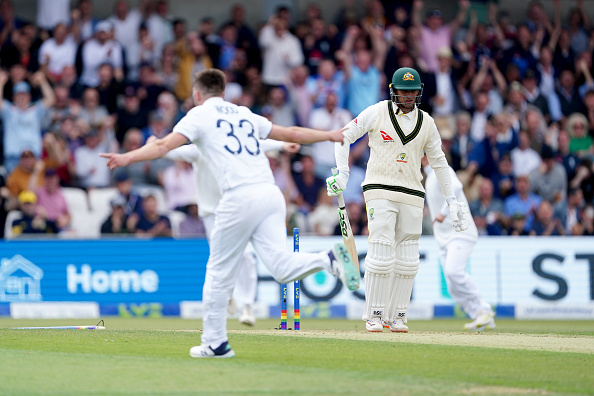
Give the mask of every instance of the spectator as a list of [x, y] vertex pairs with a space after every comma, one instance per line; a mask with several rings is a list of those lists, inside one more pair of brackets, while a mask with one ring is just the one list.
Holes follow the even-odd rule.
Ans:
[[176, 123], [182, 118], [183, 114], [180, 109], [179, 105], [174, 95], [171, 92], [165, 91], [158, 95], [157, 102], [157, 107], [156, 111], [164, 117], [164, 121], [167, 129], [171, 130]]
[[528, 69], [525, 74], [524, 78], [522, 80], [522, 84], [524, 88], [524, 94], [527, 104], [531, 105], [537, 108], [544, 117], [548, 120], [550, 120], [550, 114], [548, 100], [544, 95], [542, 95], [538, 86], [538, 81], [536, 73], [533, 69]]
[[583, 112], [583, 103], [578, 91], [575, 86], [575, 78], [572, 71], [568, 70], [563, 70], [559, 78], [559, 85], [554, 94], [549, 97], [549, 104], [552, 121], [558, 121], [563, 119], [573, 113], [579, 112]]
[[122, 196], [118, 196], [111, 200], [110, 204], [112, 209], [112, 211], [108, 218], [104, 221], [101, 227], [101, 234], [129, 234], [129, 231], [127, 227], [128, 219], [124, 209], [126, 202]]
[[105, 160], [98, 155], [103, 152], [109, 152], [109, 143], [105, 135], [105, 131], [99, 131], [91, 128], [84, 136], [84, 145], [76, 149], [74, 153], [75, 161], [75, 169], [79, 186], [85, 189], [100, 188], [108, 187], [110, 183], [110, 173], [109, 169], [105, 164]]
[[575, 177], [570, 181], [570, 188], [579, 188], [582, 190], [584, 198], [587, 204], [594, 204], [594, 172], [592, 160], [585, 158], [579, 162], [576, 173]]
[[11, 33], [15, 30], [21, 29], [24, 25], [25, 21], [19, 18], [14, 15], [14, 8], [13, 4], [11, 0], [2, 0], [0, 3], [0, 45], [4, 45], [10, 38]]
[[545, 141], [550, 136], [547, 136], [549, 132], [547, 129], [547, 124], [541, 112], [537, 108], [530, 106], [525, 113], [525, 118], [521, 125], [529, 137], [530, 141], [530, 147], [536, 151], [540, 152]]
[[28, 149], [24, 149], [21, 154], [20, 159], [17, 165], [9, 174], [7, 180], [7, 187], [13, 197], [17, 197], [23, 190], [34, 190], [43, 183], [43, 162], [36, 158], [32, 150]]
[[125, 62], [130, 70], [135, 70], [139, 63], [139, 59], [133, 55], [137, 55], [135, 48], [139, 41], [138, 36], [139, 28], [142, 21], [142, 15], [141, 10], [137, 9], [130, 10], [127, 2], [123, 0], [118, 0], [114, 6], [114, 14], [107, 19], [113, 26], [114, 30], [114, 39], [125, 49], [126, 58]]
[[105, 108], [110, 115], [116, 113], [117, 107], [117, 99], [120, 89], [120, 85], [114, 76], [114, 69], [112, 65], [108, 63], [101, 64], [98, 70], [99, 82], [96, 88], [99, 95], [99, 104]]
[[276, 124], [283, 126], [288, 126], [295, 125], [295, 117], [292, 106], [287, 103], [286, 92], [284, 88], [278, 87], [274, 87], [270, 89], [268, 96], [269, 97], [267, 105], [271, 114], [271, 121]]
[[555, 83], [556, 73], [555, 69], [553, 65], [553, 56], [551, 48], [544, 45], [540, 50], [540, 56], [536, 67], [539, 74], [540, 78], [539, 88], [542, 95], [549, 100], [550, 95], [554, 93], [555, 87]]
[[94, 88], [88, 88], [83, 92], [82, 103], [82, 107], [78, 116], [83, 120], [93, 129], [98, 129], [102, 126], [109, 116], [106, 108], [100, 105], [100, 98], [98, 90]]
[[338, 223], [338, 218], [336, 215], [336, 204], [333, 198], [327, 195], [327, 192], [324, 188], [319, 190], [317, 204], [315, 208], [307, 217], [310, 231], [319, 236], [330, 236], [334, 234], [334, 230]]
[[524, 130], [519, 133], [519, 145], [511, 151], [511, 158], [513, 165], [513, 170], [514, 176], [527, 175], [539, 166], [541, 162], [540, 155], [530, 147], [530, 138]]
[[562, 165], [557, 162], [553, 151], [551, 147], [547, 145], [543, 145], [541, 154], [542, 161], [539, 167], [530, 172], [531, 187], [532, 192], [540, 196], [545, 200], [556, 206], [566, 204], [566, 197], [568, 182], [566, 172]]
[[55, 234], [59, 232], [55, 222], [45, 219], [42, 214], [38, 213], [37, 202], [37, 196], [33, 191], [25, 190], [18, 195], [18, 200], [22, 214], [21, 219], [15, 219], [12, 224], [12, 232], [13, 236], [19, 236], [25, 234]]
[[576, 155], [570, 152], [570, 136], [566, 130], [559, 130], [557, 138], [557, 148], [558, 146], [557, 156], [564, 168], [567, 176], [568, 181], [572, 180], [575, 176], [579, 161], [579, 157]]
[[176, 64], [175, 49], [172, 43], [168, 43], [163, 48], [160, 58], [157, 63], [158, 64], [157, 77], [162, 86], [168, 91], [173, 92], [178, 83], [179, 76]]
[[479, 197], [475, 200], [469, 203], [469, 207], [470, 211], [473, 215], [474, 220], [481, 235], [502, 235], [506, 222], [503, 212], [504, 210], [502, 201], [498, 198], [494, 196], [494, 189], [493, 184], [489, 178], [483, 178], [479, 187]]
[[504, 204], [505, 215], [509, 217], [519, 214], [524, 216], [525, 221], [525, 231], [530, 230], [534, 216], [536, 210], [542, 201], [541, 197], [530, 192], [530, 181], [528, 175], [516, 176], [515, 185], [516, 193], [505, 199]]
[[512, 64], [518, 68], [519, 76], [521, 79], [523, 77], [528, 69], [534, 69], [536, 66], [536, 60], [531, 49], [532, 39], [532, 35], [529, 28], [523, 24], [517, 27], [517, 35], [515, 44], [504, 52], [499, 64], [506, 66]]
[[304, 60], [303, 54], [300, 42], [294, 35], [289, 32], [287, 20], [277, 16], [272, 16], [267, 23], [262, 29], [259, 36], [259, 44], [263, 53], [262, 58], [263, 63], [262, 70], [262, 81], [268, 85], [282, 85], [286, 79], [291, 69], [302, 64]]
[[[30, 148], [36, 157], [40, 157], [42, 144], [41, 129], [41, 123], [46, 113], [47, 109], [53, 106], [55, 98], [53, 91], [42, 72], [37, 72], [30, 78], [33, 84], [41, 88], [44, 99], [40, 102], [31, 103], [30, 86], [25, 82], [20, 82], [13, 87], [14, 104], [5, 100], [0, 101], [0, 108], [4, 129], [4, 165], [9, 173], [15, 167], [19, 157], [25, 148]], [[0, 71], [0, 93], [8, 78], [6, 72]]]
[[67, 116], [71, 116], [69, 102], [70, 101], [68, 88], [63, 85], [57, 85], [54, 89], [55, 100], [54, 105], [48, 108], [42, 123], [42, 130], [57, 131], [60, 129], [62, 123]]
[[483, 60], [479, 62], [479, 70], [471, 81], [470, 92], [473, 96], [480, 92], [485, 92], [489, 96], [487, 111], [491, 114], [495, 114], [501, 112], [503, 108], [503, 98], [508, 90], [508, 86], [504, 76], [499, 69], [496, 62], [492, 59], [482, 58]]
[[123, 61], [122, 48], [119, 43], [110, 38], [113, 28], [111, 22], [107, 21], [102, 21], [97, 24], [95, 36], [82, 44], [80, 48], [77, 62], [80, 78], [79, 82], [83, 85], [91, 87], [97, 87], [100, 81], [99, 72], [99, 67], [104, 64], [111, 64], [114, 69], [114, 77], [119, 81], [123, 81]]
[[173, 166], [168, 167], [161, 173], [160, 177], [161, 183], [165, 191], [167, 205], [170, 210], [185, 211], [187, 206], [196, 201], [197, 191], [193, 167], [191, 164], [183, 161], [175, 161]]
[[152, 64], [144, 62], [140, 64], [140, 69], [138, 89], [139, 96], [141, 97], [141, 107], [149, 111], [154, 110], [157, 105], [158, 96], [166, 90], [158, 81], [158, 77]]
[[[337, 106], [338, 99], [336, 95], [332, 92], [327, 95], [325, 106], [312, 111], [309, 123], [309, 127], [316, 129], [329, 131], [341, 128], [346, 125], [351, 121], [352, 117], [350, 112]], [[334, 142], [319, 142], [312, 145], [312, 156], [316, 165], [315, 174], [319, 177], [323, 179], [331, 175], [331, 168], [335, 166], [335, 160], [332, 155], [327, 154], [332, 153], [334, 149]]]
[[584, 115], [580, 113], [572, 113], [567, 120], [567, 130], [570, 136], [569, 151], [576, 154], [579, 157], [592, 153], [593, 141], [592, 137], [587, 133], [588, 121]]
[[420, 40], [419, 44], [421, 69], [427, 72], [436, 72], [439, 67], [437, 54], [440, 48], [452, 46], [452, 38], [454, 34], [464, 22], [470, 5], [469, 0], [459, 0], [459, 9], [455, 19], [445, 26], [441, 11], [436, 9], [432, 9], [427, 12], [426, 25], [423, 25], [421, 19], [421, 10], [423, 6], [423, 1], [415, 0], [413, 4], [412, 19], [413, 26], [420, 29]]
[[[159, 184], [160, 176], [159, 177], [160, 172], [172, 165], [171, 161], [164, 159], [157, 159], [159, 160], [134, 163], [127, 167], [126, 174], [131, 180], [134, 185], [155, 185]], [[120, 152], [124, 153], [133, 150], [142, 146], [146, 141], [145, 136], [138, 128], [131, 128], [126, 132]]]
[[331, 91], [337, 95], [339, 108], [344, 106], [346, 95], [344, 91], [344, 73], [340, 71], [336, 71], [336, 67], [333, 61], [329, 59], [321, 61], [318, 67], [318, 73], [314, 76], [307, 77], [307, 88], [309, 92], [311, 100], [315, 107], [322, 107], [326, 101], [326, 97]]
[[511, 154], [507, 153], [502, 155], [498, 162], [497, 169], [498, 167], [497, 173], [490, 179], [493, 181], [494, 189], [494, 195], [495, 197], [503, 200], [515, 193], [514, 183], [513, 166], [510, 155]]
[[346, 107], [351, 114], [355, 115], [359, 114], [369, 106], [376, 103], [380, 100], [380, 94], [381, 76], [380, 71], [383, 65], [384, 57], [378, 55], [372, 58], [372, 53], [366, 49], [360, 49], [356, 51], [354, 62], [352, 62], [350, 56], [346, 56], [342, 59], [344, 64], [345, 76], [347, 83], [348, 97]]
[[315, 72], [321, 60], [331, 58], [335, 55], [335, 53], [339, 48], [339, 44], [335, 38], [328, 33], [329, 27], [327, 27], [323, 19], [316, 17], [306, 20], [310, 27], [310, 32], [306, 36], [303, 42], [303, 52], [305, 56], [305, 64], [311, 73]]
[[178, 77], [177, 84], [175, 88], [175, 94], [181, 102], [191, 97], [192, 78], [198, 72], [205, 69], [213, 67], [213, 62], [208, 53], [203, 41], [196, 32], [189, 32], [186, 38], [182, 37], [175, 42], [175, 52], [178, 59], [178, 64], [177, 73]]
[[567, 204], [566, 206], [556, 211], [558, 213], [565, 230], [565, 235], [574, 235], [574, 228], [582, 221], [582, 213], [585, 203], [582, 190], [578, 188], [571, 188], [568, 193]]
[[530, 235], [526, 225], [527, 217], [521, 213], [517, 213], [511, 216], [508, 229], [506, 230], [506, 234], [512, 236], [523, 236]]
[[33, 45], [35, 34], [32, 35], [27, 32], [27, 28], [30, 27], [34, 29], [33, 25], [26, 24], [19, 30], [12, 31], [12, 39], [5, 43], [0, 50], [0, 57], [4, 66], [9, 68], [16, 64], [20, 64], [25, 67], [28, 72], [33, 73], [39, 70], [39, 62], [38, 47]]
[[45, 176], [43, 185], [36, 190], [38, 210], [43, 210], [45, 214], [44, 218], [54, 222], [59, 230], [64, 230], [68, 228], [71, 221], [71, 217], [67, 203], [62, 193], [60, 186], [60, 179], [55, 169], [51, 168], [45, 169]]
[[297, 118], [297, 125], [304, 126], [308, 125], [311, 111], [313, 106], [307, 87], [308, 69], [303, 65], [295, 67], [291, 72], [289, 81], [286, 85], [289, 93], [290, 101], [293, 107], [293, 110]]
[[58, 176], [60, 184], [64, 186], [71, 186], [75, 175], [75, 171], [74, 158], [72, 153], [69, 149], [66, 140], [63, 135], [56, 133], [46, 133], [43, 138], [43, 148], [42, 159], [45, 165], [45, 169], [55, 169]]
[[180, 223], [179, 228], [179, 232], [181, 237], [206, 237], [206, 230], [204, 224], [202, 220], [199, 216], [198, 205], [194, 203], [187, 206], [186, 212], [186, 216]]
[[317, 204], [319, 190], [325, 187], [325, 180], [315, 175], [316, 165], [312, 157], [306, 154], [301, 156], [300, 162], [301, 166], [300, 172], [294, 174], [294, 181], [299, 193], [296, 202], [300, 209], [305, 213], [311, 212]]
[[76, 9], [71, 13], [72, 19], [72, 26], [74, 35], [77, 42], [82, 42], [94, 36], [98, 22], [98, 19], [93, 16], [92, 1], [90, 0], [79, 0]]
[[[363, 205], [355, 202], [351, 202], [346, 204], [350, 222], [351, 228], [354, 235], [368, 235], [367, 221], [366, 212]], [[338, 224], [334, 230], [334, 235], [342, 235], [340, 224]]]
[[530, 235], [547, 236], [556, 236], [565, 235], [564, 229], [560, 219], [554, 216], [553, 206], [548, 200], [543, 200], [540, 204], [529, 232]]
[[518, 131], [514, 129], [508, 117], [503, 113], [499, 113], [493, 117], [493, 125], [496, 134], [495, 139], [495, 146], [497, 150], [497, 159], [501, 157], [504, 153], [508, 153], [518, 146]]
[[218, 67], [222, 70], [228, 70], [231, 66], [232, 62], [235, 57], [237, 40], [238, 35], [236, 26], [231, 23], [222, 26], [220, 31], [220, 35], [221, 39], [220, 44], [220, 56], [217, 63]]
[[504, 112], [508, 114], [508, 117], [512, 123], [512, 127], [519, 128], [519, 124], [525, 120], [525, 116], [528, 109], [528, 105], [525, 98], [525, 92], [523, 86], [519, 82], [515, 81], [509, 85], [509, 88], [507, 98], [507, 103], [504, 108]]
[[482, 141], [485, 136], [485, 127], [488, 119], [491, 115], [488, 110], [489, 102], [489, 98], [488, 93], [479, 91], [475, 94], [474, 101], [474, 108], [471, 112], [472, 117], [471, 120], [472, 120], [470, 128], [470, 137], [473, 141], [478, 142]]
[[122, 144], [125, 133], [131, 128], [144, 129], [148, 124], [148, 111], [140, 106], [140, 98], [135, 87], [130, 85], [124, 89], [124, 103], [122, 108], [118, 109], [117, 114], [117, 125], [116, 138]]
[[594, 207], [592, 206], [588, 206], [584, 209], [583, 214], [583, 220], [582, 218], [583, 230], [582, 235], [593, 236], [594, 236]]
[[149, 122], [147, 127], [142, 130], [144, 143], [150, 136], [154, 136], [157, 138], [162, 138], [171, 132], [171, 130], [166, 123], [164, 115], [160, 110], [154, 110], [149, 115]]
[[[172, 235], [171, 225], [169, 220], [166, 216], [160, 215], [157, 211], [157, 203], [156, 198], [152, 195], [148, 195], [143, 200], [143, 212], [139, 219], [135, 229], [135, 234], [140, 236], [161, 237], [171, 237]], [[193, 181], [192, 184], [196, 184]]]
[[455, 126], [456, 130], [453, 138], [452, 145], [450, 150], [451, 160], [450, 164], [455, 171], [467, 168], [469, 155], [473, 148], [475, 143], [470, 137], [471, 117], [469, 113], [463, 111], [456, 114]]
[[588, 49], [588, 36], [587, 32], [590, 27], [590, 21], [588, 15], [583, 6], [583, 1], [577, 1], [577, 7], [571, 9], [568, 20], [571, 48], [575, 54], [580, 54], [584, 52]]
[[585, 114], [588, 120], [588, 134], [594, 138], [594, 89], [592, 89], [587, 91], [584, 97], [584, 102], [586, 110], [585, 109]]
[[443, 117], [447, 117], [454, 113], [461, 107], [458, 98], [457, 83], [457, 78], [452, 67], [452, 59], [453, 55], [450, 47], [442, 47], [437, 51], [438, 63], [438, 68], [432, 75], [435, 81], [436, 90], [436, 94], [430, 101], [434, 116]]
[[53, 37], [43, 42], [39, 51], [39, 62], [41, 69], [45, 74], [49, 81], [56, 83], [60, 82], [64, 68], [68, 66], [74, 66], [77, 46], [72, 36], [68, 34], [66, 24], [60, 23], [54, 28]]
[[119, 194], [124, 200], [124, 212], [129, 218], [134, 221], [134, 226], [128, 228], [133, 230], [140, 214], [142, 214], [143, 208], [142, 202], [143, 200], [141, 196], [134, 191], [134, 183], [126, 169], [115, 174], [115, 185]]

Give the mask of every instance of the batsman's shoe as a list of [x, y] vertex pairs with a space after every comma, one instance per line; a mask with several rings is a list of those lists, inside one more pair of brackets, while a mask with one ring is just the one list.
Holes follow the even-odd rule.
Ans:
[[241, 313], [238, 319], [240, 323], [250, 326], [254, 326], [256, 321], [256, 318], [253, 312], [252, 306], [250, 305], [245, 305], [242, 309]]
[[388, 322], [384, 322], [390, 330], [392, 332], [404, 333], [408, 333], [408, 328], [405, 323], [404, 320], [399, 318]]
[[477, 316], [473, 322], [465, 324], [464, 328], [469, 331], [482, 331], [488, 329], [495, 329], [494, 312], [481, 311]]
[[332, 272], [336, 277], [340, 279], [343, 284], [346, 285], [349, 290], [354, 291], [359, 288], [360, 278], [360, 273], [358, 268], [352, 259], [345, 246], [340, 243], [336, 243], [328, 254], [331, 264]]
[[235, 356], [235, 352], [231, 348], [227, 340], [225, 342], [215, 349], [214, 349], [209, 346], [205, 345], [195, 346], [190, 349], [190, 356], [194, 358], [231, 358]]
[[366, 321], [366, 330], [369, 332], [381, 332], [383, 331], [383, 327], [381, 318], [377, 317], [375, 317]]

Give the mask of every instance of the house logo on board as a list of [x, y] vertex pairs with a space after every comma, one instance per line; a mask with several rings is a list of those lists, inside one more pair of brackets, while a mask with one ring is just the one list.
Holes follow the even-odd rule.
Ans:
[[2, 258], [0, 262], [0, 302], [42, 301], [42, 297], [40, 289], [40, 282], [43, 277], [43, 273], [42, 269], [20, 255], [15, 255], [10, 259]]

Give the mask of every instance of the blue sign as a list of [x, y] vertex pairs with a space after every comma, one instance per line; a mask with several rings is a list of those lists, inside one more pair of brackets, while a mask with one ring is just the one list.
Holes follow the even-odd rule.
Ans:
[[206, 239], [179, 240], [173, 239], [119, 239], [115, 240], [50, 240], [6, 241], [0, 242], [0, 303], [44, 301], [95, 301], [101, 303], [147, 303], [176, 304], [183, 300], [201, 301], [209, 248]]

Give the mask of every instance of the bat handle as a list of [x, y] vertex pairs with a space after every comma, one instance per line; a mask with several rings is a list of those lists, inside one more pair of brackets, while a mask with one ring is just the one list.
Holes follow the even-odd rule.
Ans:
[[341, 192], [337, 194], [338, 204], [339, 208], [345, 208], [345, 203], [344, 198], [342, 192]]

